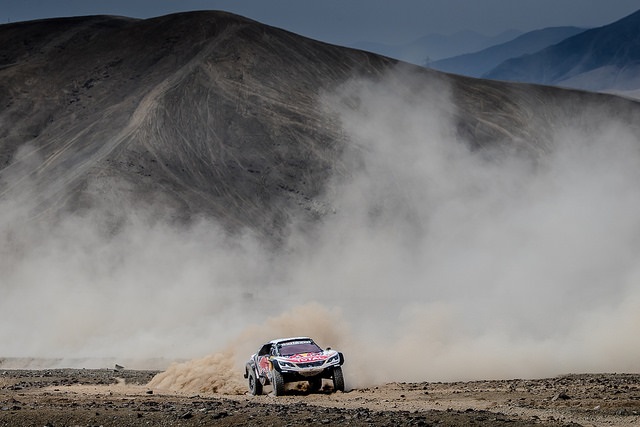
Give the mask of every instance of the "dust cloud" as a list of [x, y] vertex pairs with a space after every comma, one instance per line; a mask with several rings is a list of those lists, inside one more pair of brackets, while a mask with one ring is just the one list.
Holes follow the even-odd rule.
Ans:
[[174, 363], [163, 372], [157, 375], [148, 383], [148, 387], [155, 389], [189, 393], [245, 394], [246, 386], [242, 379], [242, 375], [234, 364], [234, 353], [220, 352], [202, 358], [180, 363]]
[[411, 92], [401, 79], [390, 79], [383, 84], [354, 83], [340, 94], [346, 109], [341, 111], [344, 128], [360, 148], [355, 154], [360, 164], [350, 181], [336, 191], [336, 215], [321, 234], [308, 264], [301, 266], [300, 277], [312, 278], [312, 288], [328, 283], [345, 302], [350, 302], [354, 336], [366, 343], [348, 351], [355, 365], [365, 371], [358, 379], [372, 382], [426, 378], [438, 380], [544, 376], [570, 372], [637, 371], [640, 367], [634, 355], [640, 350], [638, 327], [640, 224], [640, 149], [638, 133], [611, 119], [590, 112], [549, 130], [553, 137], [543, 151], [529, 155], [502, 149], [475, 149], [456, 134], [453, 119], [455, 109], [442, 88]]
[[[426, 381], [537, 377], [574, 372], [637, 372], [640, 368], [640, 285], [640, 144], [636, 133], [612, 119], [576, 120], [591, 123], [589, 130], [568, 123], [551, 130], [553, 137], [543, 154], [533, 158], [506, 150], [474, 150], [457, 133], [452, 121], [455, 108], [445, 87], [427, 88], [422, 92], [408, 89], [401, 77], [382, 82], [352, 82], [323, 101], [339, 119], [352, 144], [343, 161], [350, 173], [334, 179], [322, 200], [334, 208], [318, 225], [293, 224], [290, 240], [277, 252], [249, 232], [231, 237], [208, 219], [180, 227], [161, 221], [148, 212], [120, 207], [118, 233], [105, 226], [114, 215], [96, 211], [70, 216], [54, 226], [17, 227], [27, 211], [29, 197], [9, 197], [0, 206], [0, 282], [0, 358], [104, 358], [135, 361], [180, 360], [153, 381], [158, 388], [236, 393], [242, 385], [243, 362], [264, 342], [282, 336], [311, 335], [321, 344], [344, 352], [347, 386], [363, 386], [389, 381]], [[20, 181], [21, 196], [29, 183], [3, 172], [2, 182]]]

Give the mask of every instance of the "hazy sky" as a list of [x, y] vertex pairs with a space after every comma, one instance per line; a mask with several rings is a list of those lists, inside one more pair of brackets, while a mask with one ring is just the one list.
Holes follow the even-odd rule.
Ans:
[[431, 33], [451, 34], [461, 30], [473, 30], [486, 35], [495, 35], [507, 29], [526, 31], [552, 26], [570, 25], [584, 27], [601, 26], [615, 21], [639, 9], [638, 0], [378, 0], [146, 0], [0, 0], [0, 23], [52, 17], [99, 14], [108, 14], [144, 18], [162, 15], [179, 11], [212, 9], [230, 11], [275, 26], [323, 41], [346, 45], [361, 41], [373, 41], [387, 43], [403, 43]]

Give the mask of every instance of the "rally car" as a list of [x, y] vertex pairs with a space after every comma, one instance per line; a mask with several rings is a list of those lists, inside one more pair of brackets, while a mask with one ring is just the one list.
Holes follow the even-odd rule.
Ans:
[[328, 348], [324, 351], [310, 337], [296, 337], [290, 338], [275, 339], [261, 346], [257, 353], [253, 354], [246, 364], [244, 377], [248, 379], [249, 391], [251, 395], [262, 395], [263, 386], [272, 385], [274, 395], [279, 396], [285, 393], [285, 383], [292, 382], [307, 381], [311, 392], [319, 391], [322, 387], [323, 379], [332, 379], [334, 391], [344, 391], [344, 379], [341, 366], [345, 360], [342, 353]]

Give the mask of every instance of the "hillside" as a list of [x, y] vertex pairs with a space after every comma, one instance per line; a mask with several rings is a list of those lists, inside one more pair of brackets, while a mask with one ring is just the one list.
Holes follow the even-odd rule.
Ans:
[[[136, 205], [158, 204], [182, 221], [201, 214], [218, 218], [230, 227], [247, 227], [268, 233], [286, 221], [289, 206], [308, 206], [308, 200], [318, 195], [332, 168], [336, 166], [341, 143], [338, 130], [321, 113], [316, 98], [321, 90], [334, 88], [348, 76], [381, 71], [390, 63], [386, 59], [325, 45], [222, 12], [178, 14], [144, 21], [102, 16], [30, 22], [0, 26], [2, 99], [0, 161], [5, 184], [4, 192], [22, 193], [25, 180], [5, 178], [17, 170], [31, 177], [28, 184], [37, 188], [39, 205], [34, 207], [38, 212], [51, 207], [74, 211], [98, 205], [108, 210], [120, 205], [123, 200]], [[25, 171], [18, 158], [30, 163]]]
[[632, 91], [640, 88], [640, 19], [640, 10], [620, 20], [608, 25], [586, 31], [533, 54], [507, 60], [483, 76], [487, 78], [562, 86], [595, 91]]
[[[199, 12], [179, 14], [144, 20], [102, 16], [34, 21], [0, 26], [0, 123], [0, 158], [3, 198], [24, 198], [31, 216], [68, 211], [76, 212], [98, 207], [118, 217], [118, 209], [124, 204], [161, 206], [173, 220], [189, 221], [202, 215], [217, 218], [230, 229], [247, 228], [275, 237], [295, 217], [314, 219], [330, 209], [321, 199], [328, 178], [345, 173], [340, 155], [349, 144], [335, 119], [319, 102], [320, 96], [359, 76], [376, 79], [397, 68], [396, 61], [364, 52], [324, 44], [223, 12]], [[407, 65], [403, 66], [416, 76], [401, 83], [416, 94], [441, 81], [451, 85], [456, 107], [457, 132], [477, 147], [498, 142], [519, 145], [544, 144], [544, 130], [554, 121], [575, 113], [575, 103], [600, 105], [606, 100], [607, 108], [620, 109], [623, 101], [545, 88], [451, 77]], [[625, 114], [637, 114], [625, 106]], [[557, 109], [561, 116], [548, 113]]]

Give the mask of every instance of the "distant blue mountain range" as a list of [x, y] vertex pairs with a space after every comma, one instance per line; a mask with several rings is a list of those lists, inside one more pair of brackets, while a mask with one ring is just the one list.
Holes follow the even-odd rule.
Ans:
[[358, 49], [372, 52], [418, 65], [426, 65], [432, 61], [476, 51], [481, 50], [494, 45], [503, 43], [518, 37], [522, 32], [514, 30], [508, 30], [496, 36], [489, 37], [472, 31], [463, 31], [450, 35], [430, 34], [413, 41], [404, 44], [392, 45], [364, 41], [355, 43], [349, 46]]
[[475, 77], [480, 77], [495, 68], [505, 60], [527, 54], [531, 54], [579, 33], [584, 32], [585, 28], [569, 27], [552, 27], [525, 33], [510, 41], [487, 48], [477, 52], [465, 54], [433, 62], [427, 65], [431, 68], [447, 72]]
[[620, 92], [640, 90], [640, 10], [620, 20], [605, 26], [588, 30], [534, 53], [507, 60], [483, 75], [485, 78], [536, 83], [569, 87], [597, 91]]
[[511, 30], [494, 37], [488, 37], [469, 31], [448, 35], [432, 34], [406, 44], [392, 46], [377, 43], [361, 42], [350, 47], [367, 50], [394, 58], [446, 72], [474, 77], [560, 86], [594, 91], [618, 93], [640, 98], [640, 10], [615, 22], [598, 28], [586, 29], [568, 26], [547, 28], [525, 33]]

